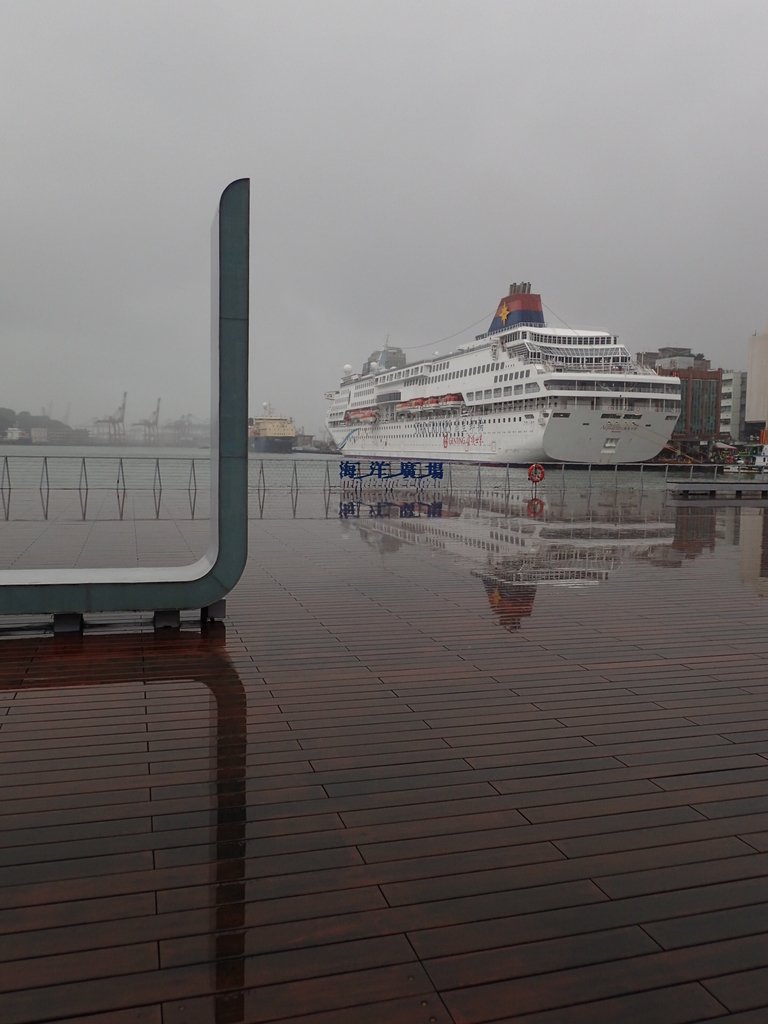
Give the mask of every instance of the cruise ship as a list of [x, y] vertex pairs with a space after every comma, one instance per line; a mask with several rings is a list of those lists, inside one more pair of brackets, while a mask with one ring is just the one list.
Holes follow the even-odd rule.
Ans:
[[408, 363], [402, 349], [388, 346], [371, 354], [358, 374], [348, 365], [338, 388], [328, 393], [327, 427], [338, 449], [347, 456], [465, 461], [492, 464], [527, 464], [537, 462], [611, 464], [640, 462], [653, 458], [666, 446], [680, 412], [680, 381], [637, 364], [617, 337], [607, 332], [548, 327], [544, 320], [541, 296], [532, 292], [530, 283], [514, 283], [499, 303], [488, 330], [448, 355]]

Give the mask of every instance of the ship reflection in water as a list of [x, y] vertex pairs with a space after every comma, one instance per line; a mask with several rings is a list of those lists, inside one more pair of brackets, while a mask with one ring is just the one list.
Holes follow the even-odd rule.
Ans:
[[532, 614], [538, 587], [578, 588], [598, 586], [630, 559], [665, 568], [674, 568], [714, 548], [718, 525], [714, 508], [665, 508], [663, 491], [621, 490], [611, 487], [532, 498], [530, 492], [489, 498], [451, 496], [438, 501], [347, 501], [339, 504], [340, 519], [356, 523], [365, 542], [388, 554], [405, 545], [424, 545], [447, 554], [456, 565], [466, 564], [470, 573], [481, 580], [491, 609], [505, 629], [515, 632]]

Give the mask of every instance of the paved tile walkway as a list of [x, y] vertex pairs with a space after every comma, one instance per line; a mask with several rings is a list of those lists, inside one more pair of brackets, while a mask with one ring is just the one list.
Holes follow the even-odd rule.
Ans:
[[761, 569], [744, 565], [743, 548], [691, 525], [695, 511], [684, 510], [663, 545], [620, 559], [591, 586], [556, 586], [504, 579], [492, 536], [478, 534], [472, 563], [434, 534], [434, 546], [406, 543], [414, 524], [323, 521], [253, 522], [249, 568], [231, 600], [226, 629], [155, 636], [132, 623], [56, 641], [32, 632], [0, 638], [0, 1021], [115, 1024], [225, 1024], [279, 1021], [294, 1024], [470, 1024], [512, 1020], [530, 1024], [766, 1022], [768, 1012], [768, 606], [760, 596]]

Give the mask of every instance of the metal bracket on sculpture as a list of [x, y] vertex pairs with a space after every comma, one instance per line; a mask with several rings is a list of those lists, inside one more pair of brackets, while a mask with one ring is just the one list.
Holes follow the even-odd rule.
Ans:
[[233, 181], [221, 195], [212, 238], [212, 269], [211, 516], [211, 539], [205, 555], [192, 564], [173, 566], [76, 569], [0, 570], [0, 614], [53, 615], [56, 632], [82, 628], [84, 614], [114, 611], [153, 611], [156, 627], [178, 624], [178, 611], [200, 608], [203, 620], [224, 616], [224, 598], [239, 580], [247, 559], [247, 434], [249, 286], [249, 179]]

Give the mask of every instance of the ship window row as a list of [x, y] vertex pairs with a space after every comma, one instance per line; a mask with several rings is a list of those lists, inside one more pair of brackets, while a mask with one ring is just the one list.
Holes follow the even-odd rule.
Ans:
[[530, 370], [521, 371], [510, 372], [503, 374], [494, 377], [494, 383], [497, 383], [509, 380], [516, 380], [520, 378], [526, 378], [530, 376]]
[[[433, 373], [422, 381], [414, 379], [423, 372], [423, 367], [412, 368], [394, 373], [388, 374], [379, 379], [378, 383], [384, 383], [405, 378], [411, 378], [403, 382], [407, 385], [418, 383], [435, 383], [499, 370], [502, 366], [502, 362], [492, 362], [487, 364], [441, 373]], [[431, 369], [446, 369], [449, 365], [448, 361], [435, 366]], [[519, 371], [519, 376], [530, 376], [530, 370], [526, 371]]]
[[556, 345], [597, 345], [616, 344], [618, 340], [616, 337], [607, 335], [603, 336], [588, 336], [578, 337], [535, 333], [531, 332], [529, 336], [533, 341]]
[[[432, 384], [479, 374], [486, 373], [500, 369], [502, 364], [498, 362], [491, 363], [460, 370], [456, 370], [441, 374], [437, 374], [426, 378], [426, 383]], [[530, 371], [520, 371], [520, 376], [530, 376]]]
[[541, 353], [540, 358], [546, 360], [560, 367], [565, 366], [584, 367], [598, 370], [604, 367], [610, 371], [618, 367], [631, 367], [630, 357], [587, 355], [578, 355]]
[[551, 353], [542, 353], [540, 357], [550, 359], [551, 361], [561, 365], [569, 365], [594, 367], [605, 366], [628, 365], [631, 361], [628, 356], [594, 356], [558, 354], [553, 356]]
[[522, 395], [524, 390], [527, 394], [539, 392], [540, 388], [536, 382], [524, 385], [505, 386], [504, 388], [498, 387], [472, 392], [467, 392], [466, 397], [468, 401], [478, 401], [488, 399], [492, 399], [507, 398], [513, 395]]
[[394, 380], [399, 380], [408, 377], [413, 377], [423, 372], [424, 368], [423, 366], [412, 366], [399, 371], [390, 373], [382, 377], [379, 382], [384, 383]]
[[[624, 390], [676, 394], [680, 392], [677, 384], [661, 384], [656, 381], [633, 381], [630, 385], [625, 381], [602, 381], [588, 382], [560, 379], [555, 381], [548, 381], [545, 386], [551, 390], [583, 390], [587, 391], [602, 390]], [[452, 380], [500, 369], [502, 364], [498, 363], [490, 363], [420, 379], [412, 378], [403, 382], [404, 386], [428, 383], [438, 383], [448, 380]], [[500, 374], [494, 377], [494, 384], [504, 381], [530, 377], [531, 370], [522, 370]], [[373, 387], [355, 390], [355, 398], [373, 393]], [[626, 358], [612, 360], [595, 359], [595, 363], [601, 364], [605, 362], [627, 362]], [[380, 383], [402, 377], [402, 373], [387, 375]], [[594, 361], [589, 359], [581, 361], [574, 358], [574, 362], [590, 364]]]
[[593, 381], [571, 380], [565, 378], [549, 379], [545, 383], [545, 389], [552, 390], [611, 391], [651, 392], [669, 394], [680, 394], [680, 389], [677, 384], [663, 384], [658, 381], [597, 380]]
[[[540, 352], [545, 355], [574, 355], [574, 346], [566, 344], [542, 344], [540, 345], [530, 345], [529, 348], [534, 352]], [[629, 354], [624, 346], [613, 346], [609, 347], [603, 346], [600, 348], [593, 348], [592, 355], [602, 360], [607, 360], [611, 357], [621, 356], [624, 361], [630, 361]], [[589, 353], [579, 353], [578, 359]]]
[[504, 343], [508, 343], [512, 341], [522, 341], [539, 337], [533, 333], [526, 330], [517, 330], [509, 333], [503, 333], [502, 331], [498, 331], [491, 333], [476, 335], [474, 340], [482, 341], [488, 338], [489, 336], [494, 338], [500, 337]]
[[612, 399], [592, 397], [555, 397], [543, 396], [536, 398], [531, 397], [530, 389], [538, 389], [538, 385], [533, 384], [527, 393], [523, 394], [523, 385], [518, 385], [489, 389], [466, 393], [465, 403], [490, 403], [506, 405], [511, 404], [516, 409], [525, 409], [536, 408], [546, 410], [552, 408], [562, 410], [585, 408], [613, 410], [608, 416], [615, 417], [617, 413], [626, 413], [625, 418], [635, 418], [634, 410], [674, 411], [676, 416], [679, 411], [679, 403], [672, 400], [663, 400], [656, 398], [644, 398], [618, 397]]
[[[517, 415], [489, 417], [483, 420], [485, 425], [491, 424], [512, 423], [528, 423], [531, 419], [535, 419], [535, 414], [532, 412], [526, 412]], [[385, 427], [378, 430], [378, 435], [393, 438], [402, 437], [404, 433], [401, 426], [396, 425], [391, 427]], [[526, 402], [525, 409], [534, 409], [538, 407], [537, 402]]]

